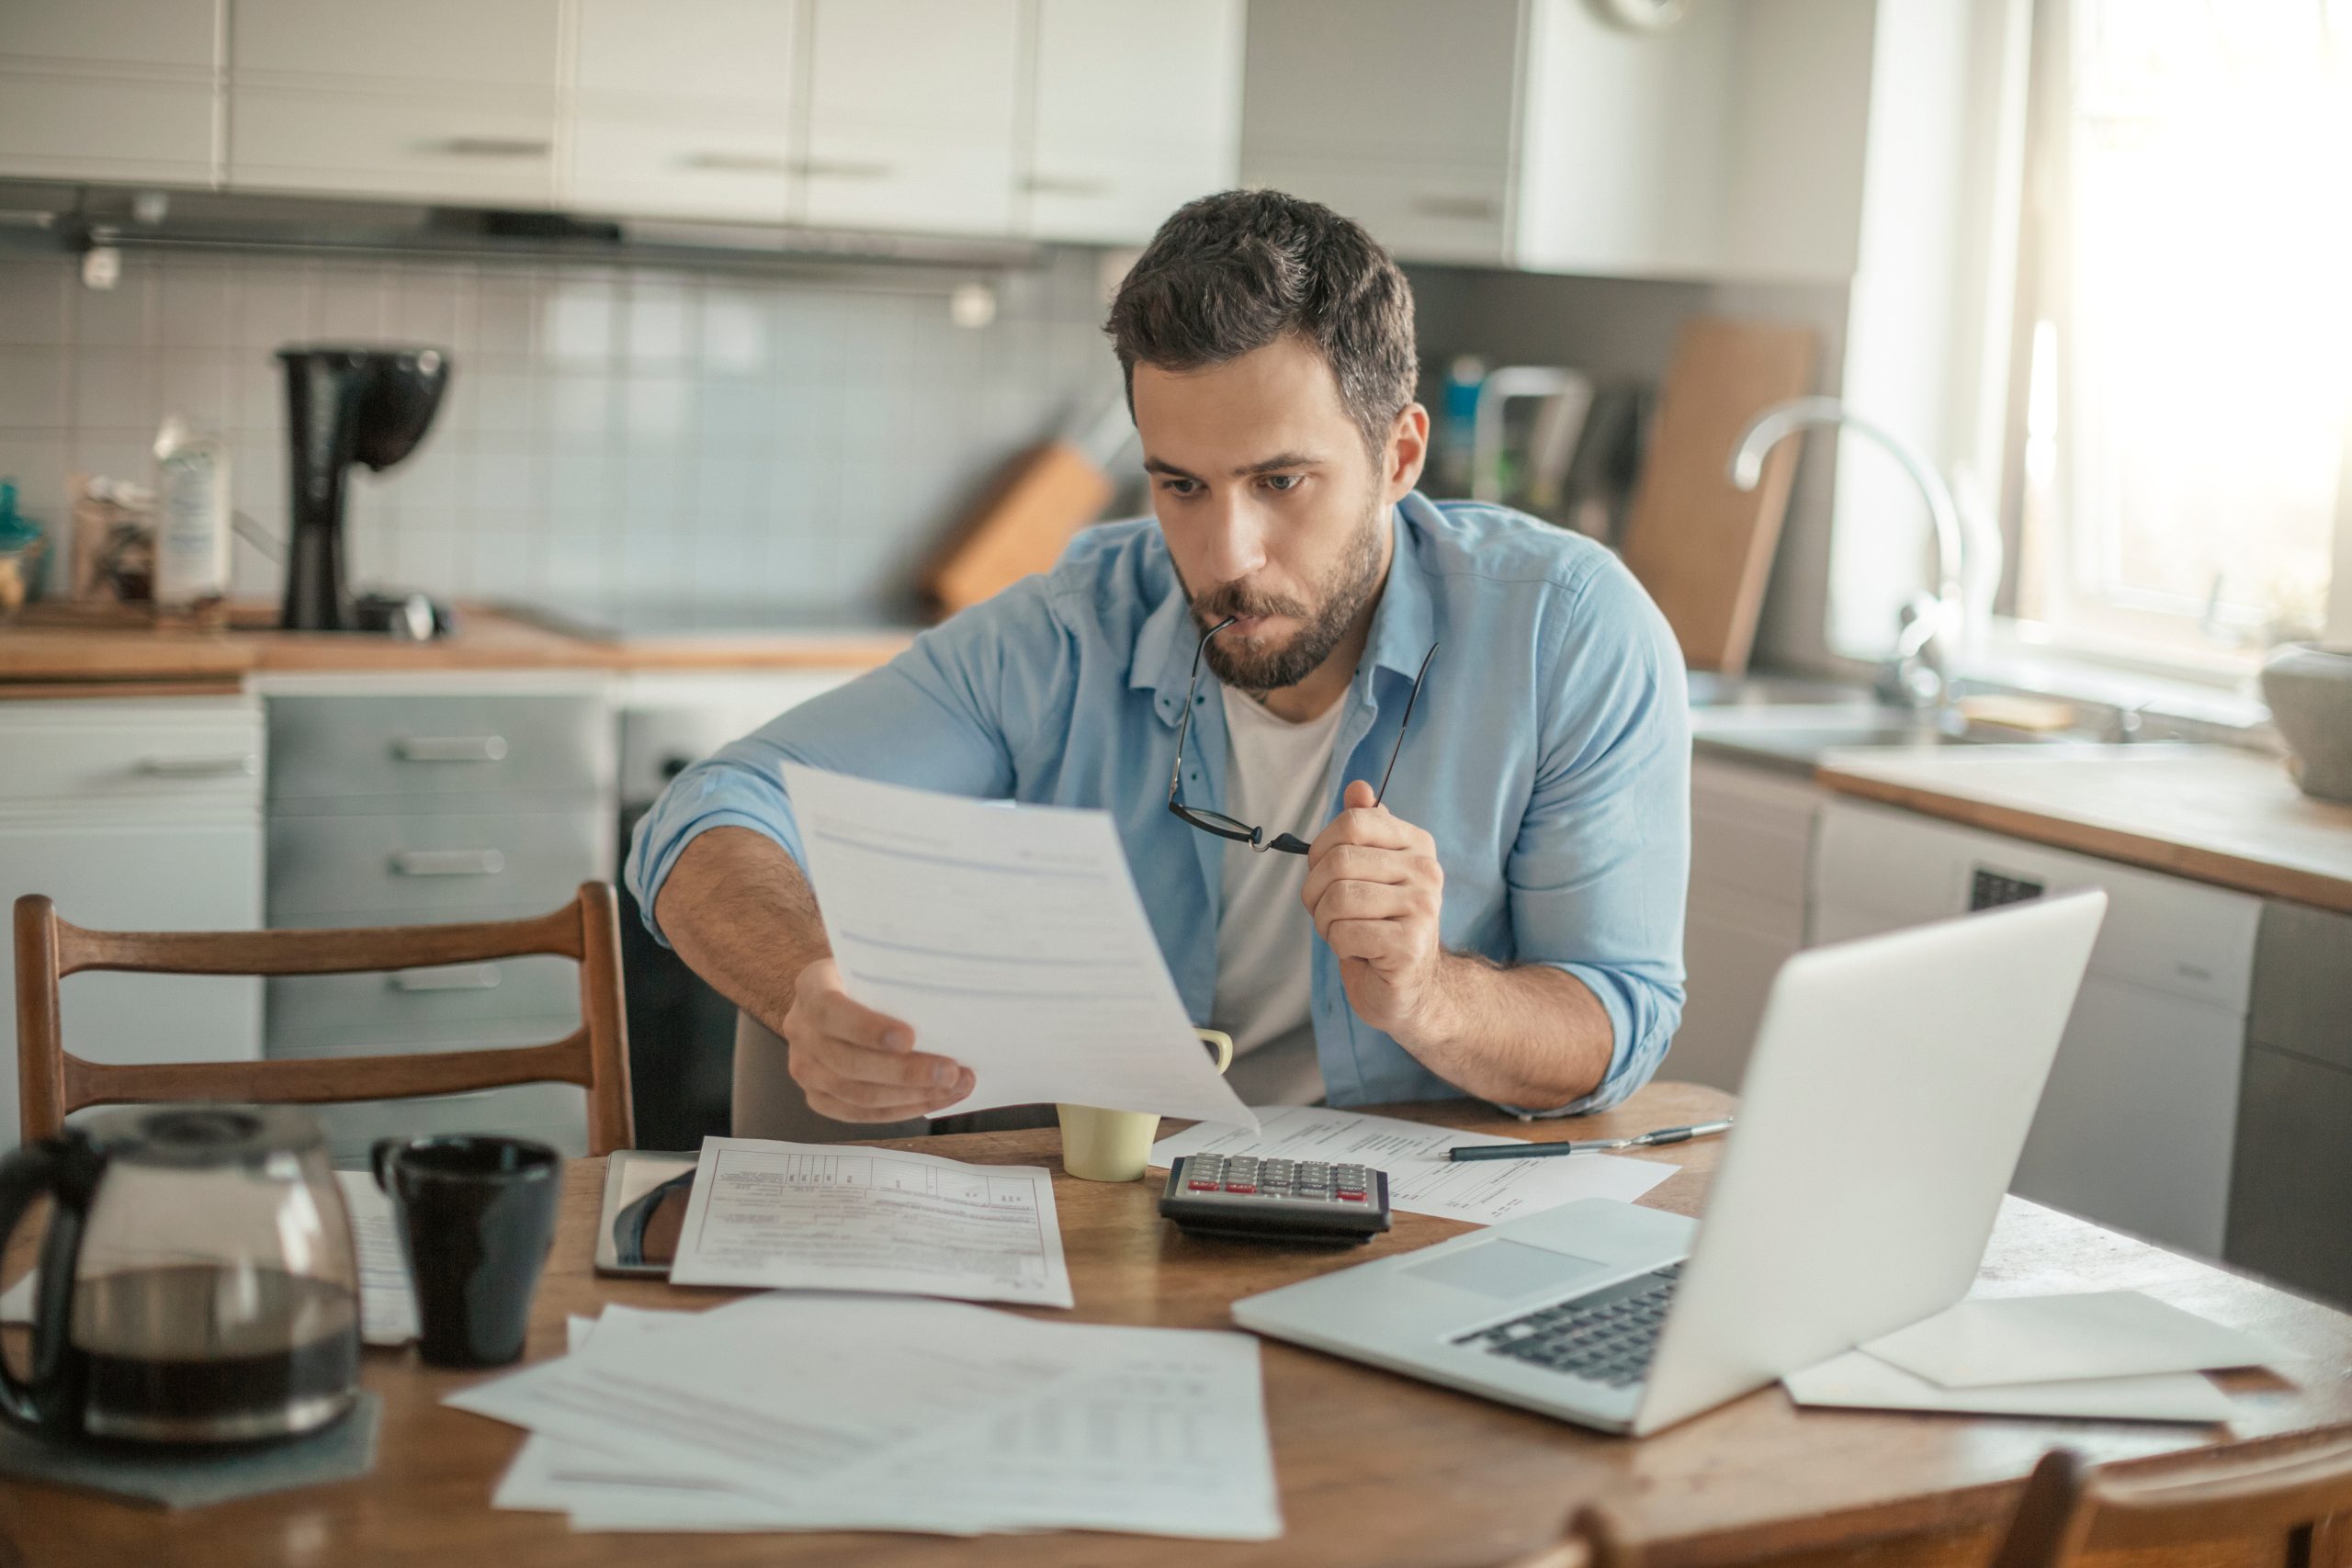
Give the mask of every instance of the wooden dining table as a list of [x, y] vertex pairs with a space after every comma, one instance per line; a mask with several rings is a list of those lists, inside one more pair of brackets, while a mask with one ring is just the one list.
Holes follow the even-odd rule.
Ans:
[[[1801, 1409], [1774, 1384], [1646, 1439], [1619, 1438], [1281, 1343], [1262, 1344], [1265, 1400], [1285, 1529], [1278, 1540], [1235, 1543], [1076, 1532], [953, 1539], [908, 1534], [573, 1533], [564, 1515], [493, 1510], [490, 1495], [523, 1434], [440, 1402], [486, 1375], [424, 1367], [413, 1349], [368, 1351], [363, 1380], [384, 1402], [376, 1463], [366, 1478], [176, 1512], [24, 1482], [0, 1481], [0, 1565], [355, 1568], [374, 1563], [455, 1563], [475, 1568], [612, 1565], [969, 1563], [1046, 1568], [1257, 1564], [1461, 1568], [1502, 1563], [1555, 1541], [1579, 1504], [1606, 1503], [1657, 1568], [1771, 1562], [1792, 1568], [1983, 1564], [2034, 1461], [2052, 1447], [2074, 1447], [2096, 1460], [2154, 1462], [2221, 1445], [2282, 1444], [2352, 1421], [2352, 1317], [2254, 1280], [2012, 1197], [1997, 1220], [1977, 1287], [1984, 1295], [2132, 1289], [2262, 1337], [2280, 1351], [2275, 1370], [2222, 1373], [2235, 1413], [2227, 1427]], [[1339, 1251], [1187, 1237], [1157, 1215], [1158, 1181], [1101, 1185], [1060, 1173], [1057, 1133], [1051, 1130], [933, 1137], [904, 1145], [967, 1161], [1050, 1166], [1076, 1309], [1048, 1315], [1086, 1322], [1223, 1330], [1234, 1298], [1457, 1235], [1464, 1224], [1403, 1213], [1370, 1247]], [[714, 1305], [738, 1293], [596, 1276], [590, 1264], [604, 1162], [581, 1159], [568, 1169], [560, 1231], [536, 1300], [526, 1359], [561, 1353], [567, 1316], [616, 1303], [670, 1310]], [[1610, 1113], [1525, 1124], [1469, 1100], [1384, 1108], [1387, 1113], [1499, 1136], [1602, 1137], [1704, 1120], [1728, 1111], [1729, 1097], [1700, 1086], [1656, 1083]], [[1641, 1201], [1684, 1214], [1701, 1210], [1720, 1140], [1630, 1153], [1679, 1168]], [[2282, 1562], [2283, 1543], [2254, 1543], [2242, 1552], [2201, 1551], [2199, 1568]], [[2141, 1552], [2113, 1568], [2146, 1568]]]

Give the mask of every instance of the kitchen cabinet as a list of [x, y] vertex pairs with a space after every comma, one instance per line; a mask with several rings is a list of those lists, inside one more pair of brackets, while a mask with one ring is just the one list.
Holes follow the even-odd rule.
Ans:
[[412, 0], [396, 7], [363, 0], [232, 0], [228, 184], [238, 187], [547, 207], [555, 199], [560, 0]]
[[1811, 941], [1830, 942], [1897, 929], [2014, 898], [2098, 886], [2109, 895], [2109, 911], [2012, 1185], [2019, 1194], [2210, 1258], [2223, 1256], [2239, 1114], [2240, 1077], [2261, 901], [2242, 894], [1860, 802], [1834, 798], [1821, 809], [1814, 854]]
[[1244, 0], [1035, 0], [1034, 95], [1029, 144], [1020, 186], [1023, 228], [1035, 238], [1092, 243], [1141, 243], [1183, 201], [1238, 185]]
[[1692, 6], [1677, 26], [1655, 32], [1620, 29], [1584, 0], [1255, 0], [1249, 17], [1241, 162], [1243, 180], [1319, 199], [1361, 221], [1403, 259], [1616, 276], [1846, 278], [1854, 270], [1861, 197], [1861, 152], [1869, 120], [1875, 0], [1764, 0]]
[[0, 174], [28, 177], [137, 180], [178, 185], [209, 185], [217, 181], [216, 132], [221, 123], [216, 91], [219, 0], [76, 0], [72, 4], [16, 4], [0, 7]]
[[2352, 1307], [2352, 916], [2273, 900], [2263, 908], [2246, 1042], [2227, 1239], [2227, 1260], [2342, 1306]]
[[[50, 896], [66, 920], [92, 927], [141, 930], [254, 930], [263, 918], [263, 719], [258, 705], [246, 698], [188, 698], [154, 702], [115, 700], [0, 702], [0, 907], [33, 892]], [[74, 1054], [103, 1063], [252, 1059], [262, 1055], [262, 984], [254, 978], [89, 973], [66, 977], [60, 990], [64, 1039]], [[0, 1151], [16, 1145], [18, 1132], [17, 1074], [0, 1074]], [[0, 989], [14, 997], [13, 943], [0, 951]], [[16, 1061], [13, 1004], [0, 1025], [7, 1062]]]
[[1691, 769], [1691, 868], [1685, 934], [1686, 1005], [1665, 1069], [1671, 1077], [1736, 1091], [1774, 979], [1781, 964], [1805, 944], [1808, 865], [1815, 817], [1825, 795], [1807, 781], [1700, 757]]
[[798, 184], [793, 95], [807, 11], [806, 0], [577, 0], [562, 201], [568, 208], [609, 212], [781, 223], [790, 215]]
[[927, 232], [1002, 234], [1012, 228], [1022, 71], [1022, 0], [811, 0], [814, 8], [805, 106], [802, 219], [815, 225]]

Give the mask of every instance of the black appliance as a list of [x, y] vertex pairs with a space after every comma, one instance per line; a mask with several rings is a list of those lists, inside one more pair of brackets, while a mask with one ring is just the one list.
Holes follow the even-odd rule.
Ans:
[[[290, 468], [290, 536], [281, 629], [307, 631], [408, 631], [417, 620], [388, 607], [409, 603], [403, 599], [352, 599], [345, 578], [343, 535], [348, 470], [355, 461], [379, 472], [409, 457], [429, 427], [447, 386], [450, 356], [441, 349], [292, 345], [277, 351], [287, 374]], [[446, 615], [438, 615], [438, 630], [447, 630]]]

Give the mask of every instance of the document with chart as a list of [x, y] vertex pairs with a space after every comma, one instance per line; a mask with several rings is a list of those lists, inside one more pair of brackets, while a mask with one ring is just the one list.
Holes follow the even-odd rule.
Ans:
[[1680, 1168], [1665, 1162], [1595, 1154], [1531, 1160], [1450, 1161], [1446, 1153], [1457, 1145], [1519, 1141], [1314, 1105], [1259, 1108], [1259, 1132], [1204, 1123], [1161, 1139], [1151, 1148], [1149, 1164], [1165, 1168], [1178, 1156], [1201, 1153], [1302, 1161], [1352, 1162], [1382, 1169], [1388, 1174], [1390, 1204], [1395, 1210], [1487, 1224], [1585, 1198], [1635, 1200]]
[[975, 1073], [974, 1092], [939, 1115], [1011, 1105], [1064, 1103], [1187, 1117], [1253, 1127], [1257, 1121], [1216, 1071], [1192, 1028], [1148, 922], [1110, 816], [1094, 810], [1016, 807], [865, 781], [788, 763], [781, 765], [801, 835], [806, 869], [849, 995], [910, 1024], [919, 1048], [956, 1059]]
[[704, 1141], [670, 1279], [678, 1285], [887, 1292], [1063, 1307], [1074, 1305], [1047, 1169], [1041, 1167], [972, 1165], [928, 1155], [846, 1145], [817, 1145], [715, 1137]]

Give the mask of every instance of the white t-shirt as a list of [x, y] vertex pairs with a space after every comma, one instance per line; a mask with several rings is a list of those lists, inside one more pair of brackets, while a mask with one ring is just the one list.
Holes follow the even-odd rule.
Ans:
[[[1308, 867], [1306, 858], [1227, 840], [1223, 858], [1213, 1025], [1234, 1036], [1236, 1057], [1228, 1077], [1245, 1104], [1315, 1104], [1326, 1096], [1311, 1027], [1310, 964], [1314, 924], [1300, 898]], [[1225, 814], [1264, 829], [1269, 843], [1285, 830], [1310, 843], [1327, 822], [1331, 758], [1346, 700], [1337, 700], [1323, 715], [1299, 724], [1282, 719], [1242, 693], [1221, 687], [1228, 735], [1228, 761], [1224, 798]]]

